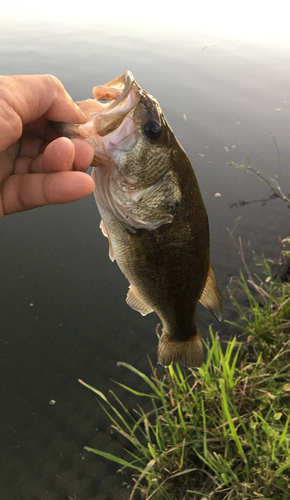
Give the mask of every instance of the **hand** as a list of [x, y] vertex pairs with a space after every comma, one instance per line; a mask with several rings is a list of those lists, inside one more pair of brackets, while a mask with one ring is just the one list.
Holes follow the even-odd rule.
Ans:
[[93, 145], [81, 139], [69, 139], [62, 137], [57, 138], [57, 134], [49, 127], [48, 120], [78, 123], [85, 123], [86, 119], [82, 112], [73, 102], [58, 79], [49, 75], [32, 75], [30, 76], [0, 76], [0, 218], [6, 215], [50, 204], [65, 203], [75, 201], [84, 197], [91, 193], [94, 188], [94, 180], [84, 172], [93, 160]]

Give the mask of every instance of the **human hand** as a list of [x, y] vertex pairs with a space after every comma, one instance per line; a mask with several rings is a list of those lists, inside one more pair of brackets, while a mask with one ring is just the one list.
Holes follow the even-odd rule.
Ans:
[[49, 75], [0, 76], [0, 218], [6, 215], [50, 204], [65, 203], [75, 201], [84, 197], [91, 193], [94, 188], [94, 180], [84, 172], [93, 160], [93, 145], [81, 139], [69, 139], [62, 137], [57, 138], [57, 134], [49, 127], [48, 120], [78, 123], [86, 123], [86, 118], [65, 90], [59, 80]]

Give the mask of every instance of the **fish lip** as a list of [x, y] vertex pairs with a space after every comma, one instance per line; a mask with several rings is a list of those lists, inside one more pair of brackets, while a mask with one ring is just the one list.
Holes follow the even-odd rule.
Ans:
[[109, 91], [122, 83], [123, 83], [123, 89], [120, 95], [108, 106], [101, 113], [105, 113], [110, 111], [119, 105], [127, 96], [130, 92], [133, 82], [140, 91], [141, 89], [137, 83], [131, 71], [126, 70], [123, 74], [103, 86], [97, 86], [93, 88], [93, 94], [96, 100], [100, 99], [97, 92], [100, 87], [108, 88], [108, 92]]
[[[107, 84], [94, 87], [93, 94], [98, 104], [101, 108], [90, 114], [94, 128], [94, 132], [97, 136], [102, 137], [106, 136], [118, 129], [126, 117], [138, 104], [140, 100], [140, 96], [141, 88], [136, 82], [132, 73], [127, 70], [121, 75]], [[114, 101], [107, 104], [101, 101], [112, 100]]]

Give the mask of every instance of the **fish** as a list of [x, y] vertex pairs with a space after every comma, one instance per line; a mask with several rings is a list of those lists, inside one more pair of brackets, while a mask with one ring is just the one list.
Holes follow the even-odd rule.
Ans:
[[214, 270], [210, 260], [208, 216], [193, 168], [186, 153], [170, 127], [156, 99], [140, 87], [130, 71], [125, 71], [122, 75], [106, 84], [94, 87], [93, 92], [94, 99], [88, 99], [77, 103], [87, 117], [87, 122], [83, 125], [70, 124], [61, 122], [52, 124], [58, 133], [67, 137], [80, 137], [92, 143], [95, 151], [92, 173], [95, 184], [94, 195], [102, 221], [100, 225], [103, 235], [108, 238], [110, 260], [115, 261], [129, 282], [129, 288], [126, 299], [128, 306], [144, 315], [155, 311], [161, 320], [162, 330], [159, 340], [157, 354], [158, 362], [165, 366], [178, 362], [190, 367], [200, 367], [204, 361], [203, 341], [195, 319], [198, 301], [220, 321], [222, 320], [222, 300]]

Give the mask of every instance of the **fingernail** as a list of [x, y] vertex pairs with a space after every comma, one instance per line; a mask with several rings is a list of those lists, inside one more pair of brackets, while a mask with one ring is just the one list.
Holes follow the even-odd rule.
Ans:
[[80, 123], [85, 123], [87, 122], [87, 118], [86, 116], [76, 103], [74, 103], [75, 109], [77, 112], [79, 119]]

